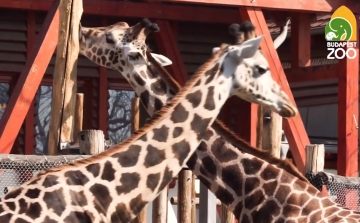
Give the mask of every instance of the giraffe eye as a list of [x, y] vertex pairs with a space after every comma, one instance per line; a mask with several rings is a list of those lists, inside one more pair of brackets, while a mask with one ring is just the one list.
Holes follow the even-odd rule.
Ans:
[[107, 33], [105, 35], [106, 42], [110, 44], [114, 44], [115, 42], [111, 34]]
[[257, 65], [255, 68], [260, 75], [261, 75], [265, 74], [268, 70], [268, 68], [266, 67]]

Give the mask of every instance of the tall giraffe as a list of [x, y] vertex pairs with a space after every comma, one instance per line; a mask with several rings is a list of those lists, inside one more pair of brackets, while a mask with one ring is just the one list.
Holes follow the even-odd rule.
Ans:
[[[24, 184], [5, 195], [0, 201], [0, 223], [37, 222], [70, 222], [74, 223], [87, 222], [99, 222], [126, 223], [135, 218], [145, 205], [155, 199], [157, 195], [178, 173], [196, 149], [207, 132], [207, 128], [212, 125], [226, 100], [233, 95], [244, 97], [245, 95], [252, 100], [261, 102], [270, 99], [267, 93], [273, 89], [267, 86], [272, 79], [268, 67], [267, 61], [258, 50], [262, 37], [258, 37], [247, 41], [239, 45], [222, 45], [220, 50], [216, 53], [203, 65], [199, 69], [172, 100], [152, 117], [151, 121], [125, 141], [104, 152], [86, 159], [44, 171]], [[144, 20], [132, 28], [131, 35], [123, 35], [127, 39], [132, 38], [132, 34], [138, 36], [151, 28], [148, 20]], [[284, 103], [275, 103], [280, 113], [287, 117], [291, 117], [297, 112], [296, 108]], [[138, 55], [132, 53], [125, 60], [136, 69], [139, 62]], [[243, 85], [246, 78], [253, 79], [253, 85], [245, 89]], [[254, 92], [257, 88], [265, 90], [261, 92]], [[252, 77], [248, 72], [249, 68], [253, 70]], [[124, 50], [125, 55], [131, 52]]]
[[[349, 223], [351, 217], [359, 219], [358, 215], [353, 212], [339, 207], [329, 199], [325, 197], [309, 184], [302, 174], [291, 164], [276, 158], [265, 152], [257, 150], [239, 138], [219, 122], [216, 122], [209, 128], [203, 141], [187, 163], [188, 166], [207, 187], [235, 214], [236, 218], [242, 222], [285, 222], [285, 218], [292, 222], [296, 222], [299, 208], [303, 211], [298, 219], [316, 219], [320, 214], [317, 209], [313, 210], [312, 205], [325, 208], [324, 216], [328, 216], [328, 222], [339, 222], [338, 219], [347, 214]], [[150, 115], [157, 110], [154, 105], [155, 99], [163, 103], [164, 97], [168, 100], [181, 88], [161, 66], [172, 64], [165, 56], [147, 52], [138, 57], [143, 59], [144, 71], [130, 79], [134, 73], [129, 71], [124, 63], [120, 71], [116, 59], [114, 66], [110, 60], [106, 60], [106, 64], [99, 64], [119, 71], [128, 80], [138, 95], [143, 95], [142, 100]], [[101, 37], [106, 30], [117, 29], [113, 26], [100, 28], [82, 28], [83, 37], [97, 33], [88, 44], [82, 44], [82, 53], [96, 63], [96, 56], [92, 58], [90, 53], [101, 46], [102, 51], [111, 52], [116, 44], [116, 40], [110, 39], [108, 45], [104, 43], [105, 39]], [[268, 206], [273, 201], [278, 201], [273, 211], [269, 210]], [[236, 31], [244, 32], [248, 29], [254, 30], [243, 26]], [[276, 48], [282, 43], [275, 40], [274, 44]], [[285, 209], [279, 212], [279, 205]], [[280, 38], [285, 39], [283, 31]], [[106, 54], [98, 55], [107, 58]], [[316, 215], [311, 215], [313, 211], [317, 212]], [[245, 38], [253, 38], [252, 34]], [[87, 39], [82, 38], [81, 43]], [[310, 221], [297, 221], [301, 223]], [[122, 57], [117, 60], [124, 60]], [[215, 47], [215, 51], [220, 50]], [[165, 82], [161, 81], [161, 77]]]

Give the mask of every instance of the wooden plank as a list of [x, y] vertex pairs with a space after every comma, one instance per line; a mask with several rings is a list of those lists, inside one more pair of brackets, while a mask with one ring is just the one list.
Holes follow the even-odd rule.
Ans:
[[311, 13], [293, 13], [291, 17], [291, 68], [303, 67], [307, 67], [311, 65], [311, 29], [310, 31], [311, 25]]
[[[105, 67], [99, 66], [99, 84], [98, 88], [99, 92], [98, 102], [99, 106], [98, 108], [99, 110], [99, 114], [98, 119], [99, 123], [98, 125], [100, 130], [104, 131], [105, 138], [108, 138], [108, 94], [109, 96], [108, 89], [108, 69]], [[108, 24], [107, 20], [103, 18], [101, 22], [101, 26], [107, 26]]]
[[[295, 105], [295, 101], [288, 83], [286, 77], [276, 50], [274, 47], [273, 42], [264, 17], [262, 12], [259, 8], [249, 7], [240, 7], [240, 11], [243, 14], [248, 14], [249, 18], [248, 20], [252, 22], [256, 28], [257, 35], [263, 35], [264, 37], [260, 47], [268, 60], [269, 64], [274, 80], [276, 80], [290, 98], [290, 99]], [[291, 151], [293, 155], [295, 163], [297, 167], [301, 172], [305, 172], [305, 146], [310, 144], [304, 125], [300, 116], [299, 114], [289, 119], [285, 119], [283, 123], [283, 128], [288, 141], [290, 146]]]
[[192, 222], [192, 188], [193, 184], [192, 179], [193, 179], [192, 175], [193, 175], [191, 170], [181, 170], [178, 176], [178, 203], [177, 207], [178, 219], [178, 223], [194, 223], [196, 222]]
[[77, 63], [79, 51], [79, 26], [82, 13], [82, 1], [68, 0], [62, 0], [59, 6], [60, 24], [57, 50], [56, 55], [56, 62], [55, 67], [52, 100], [52, 114], [50, 122], [48, 145], [48, 155], [57, 155], [60, 143], [65, 142], [73, 142], [73, 131], [75, 107], [77, 84]]
[[258, 134], [260, 139], [258, 140], [259, 144], [258, 147], [262, 149], [270, 152], [276, 157], [280, 158], [281, 147], [282, 129], [282, 117], [276, 113], [271, 111], [271, 110], [263, 106], [258, 106], [260, 107], [259, 112], [259, 126]]
[[311, 0], [293, 1], [275, 0], [259, 1], [253, 0], [255, 1], [243, 0], [162, 0], [163, 2], [180, 3], [185, 3], [208, 4], [214, 5], [235, 6], [244, 6], [260, 8], [267, 9], [287, 11], [302, 11], [321, 12], [325, 13], [326, 12], [333, 12], [342, 5], [346, 5], [349, 9], [355, 13], [359, 13], [359, 6], [354, 1], [350, 0], [317, 0], [315, 1]]
[[[95, 15], [110, 16], [126, 18], [140, 18], [159, 19], [176, 21], [191, 22], [213, 23], [222, 24], [230, 24], [240, 19], [238, 12], [236, 8], [223, 8], [204, 6], [194, 6], [159, 4], [146, 3], [123, 1], [111, 1], [107, 0], [101, 1], [93, 1], [89, 0], [84, 5], [84, 14], [91, 15]], [[48, 11], [52, 5], [51, 1], [28, 0], [24, 1], [12, 0], [0, 1], [0, 8], [8, 8], [41, 11]]]
[[160, 28], [160, 32], [154, 33], [154, 39], [158, 49], [159, 53], [164, 55], [168, 57], [173, 63], [172, 65], [167, 68], [172, 73], [179, 84], [182, 85], [188, 80], [187, 72], [180, 52], [178, 48], [177, 41], [176, 42], [177, 37], [171, 27], [168, 21], [161, 20], [157, 20], [156, 22]]
[[22, 124], [29, 109], [30, 105], [34, 98], [46, 69], [57, 44], [57, 38], [59, 22], [58, 6], [60, 2], [56, 1], [48, 13], [41, 31], [39, 37], [35, 40], [35, 44], [27, 61], [23, 70], [20, 75], [13, 92], [10, 97], [7, 107], [0, 121], [0, 153], [7, 154], [10, 152]]
[[[354, 176], [358, 177], [358, 131], [357, 126], [359, 122], [358, 116], [359, 112], [358, 108], [359, 104], [359, 56], [354, 59], [349, 59], [345, 58], [339, 60], [338, 69], [339, 78], [338, 87], [338, 131], [337, 174], [345, 176]], [[359, 55], [358, 44], [356, 50], [358, 55]]]
[[[30, 155], [35, 154], [35, 118], [34, 119], [35, 111], [34, 100], [32, 100], [29, 107], [25, 120], [25, 137], [24, 154], [26, 155]], [[34, 45], [35, 39], [35, 12], [28, 12], [27, 29], [27, 58], [30, 58], [30, 53]]]

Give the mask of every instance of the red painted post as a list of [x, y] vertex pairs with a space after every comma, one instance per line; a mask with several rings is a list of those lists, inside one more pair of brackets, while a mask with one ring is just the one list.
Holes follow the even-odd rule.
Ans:
[[[256, 28], [257, 35], [263, 35], [264, 37], [260, 47], [268, 60], [273, 77], [280, 85], [289, 96], [293, 103], [296, 104], [290, 88], [280, 61], [279, 57], [275, 48], [265, 19], [261, 9], [252, 7], [240, 7], [240, 12], [244, 15], [248, 15], [248, 20], [252, 22]], [[289, 119], [283, 119], [283, 128], [288, 141], [289, 141], [290, 148], [296, 165], [301, 172], [305, 172], [305, 146], [310, 144], [304, 125], [300, 116], [300, 114]]]
[[0, 153], [4, 154], [8, 154], [11, 150], [21, 126], [29, 109], [30, 105], [34, 98], [37, 90], [40, 84], [57, 44], [58, 34], [59, 18], [58, 9], [59, 1], [56, 0], [51, 10], [49, 11], [44, 23], [43, 28], [36, 42], [30, 57], [27, 61], [23, 70], [16, 84], [13, 92], [10, 97], [8, 105], [0, 121]]

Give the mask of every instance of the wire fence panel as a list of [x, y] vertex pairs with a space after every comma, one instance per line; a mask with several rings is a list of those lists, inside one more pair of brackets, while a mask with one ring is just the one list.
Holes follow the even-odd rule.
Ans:
[[[13, 188], [21, 185], [40, 172], [40, 171], [45, 170], [65, 164], [66, 164], [89, 157], [89, 155], [60, 155], [56, 156], [26, 155], [0, 155], [0, 197], [7, 193], [7, 192]], [[356, 177], [345, 177], [323, 172], [316, 173], [318, 174], [310, 173], [305, 174], [307, 178], [320, 192], [325, 185], [331, 199], [342, 206], [360, 211], [360, 178]]]
[[347, 177], [336, 175], [330, 173], [324, 172], [320, 172], [316, 174], [312, 173], [305, 174], [307, 178], [318, 190], [322, 191], [322, 186], [326, 186], [327, 193], [331, 199], [340, 205], [347, 208], [355, 210], [360, 211], [360, 177]]
[[0, 196], [2, 196], [8, 192], [12, 188], [19, 186], [27, 181], [32, 177], [38, 174], [40, 171], [45, 170], [65, 164], [69, 163], [89, 157], [89, 155], [62, 155], [58, 156], [24, 155], [0, 155]]

